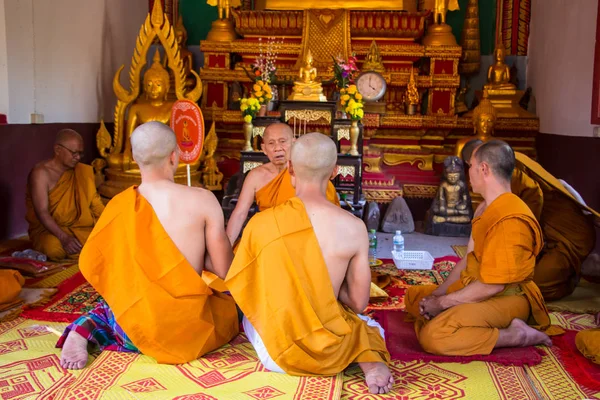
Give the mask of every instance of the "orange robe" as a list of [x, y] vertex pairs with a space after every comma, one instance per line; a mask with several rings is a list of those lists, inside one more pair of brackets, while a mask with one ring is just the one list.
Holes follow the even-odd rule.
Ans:
[[226, 280], [226, 284], [246, 317], [257, 331], [273, 361], [287, 373], [294, 375], [335, 375], [354, 362], [389, 362], [389, 354], [377, 328], [370, 327], [348, 308], [339, 302], [335, 296], [327, 269], [314, 231], [302, 201], [296, 197], [281, 205], [255, 215], [246, 226], [237, 252]]
[[25, 281], [19, 271], [7, 269], [0, 269], [0, 312], [7, 310], [23, 302], [19, 297], [22, 287]]
[[588, 358], [596, 364], [600, 364], [600, 327], [595, 329], [591, 329], [585, 330], [578, 332], [575, 339], [576, 345], [579, 350], [584, 356]]
[[506, 289], [501, 293], [487, 300], [477, 303], [459, 305], [444, 311], [430, 321], [426, 321], [419, 313], [419, 301], [432, 293], [438, 286], [413, 286], [408, 289], [405, 300], [407, 311], [416, 318], [415, 327], [420, 343], [426, 351], [436, 354], [462, 356], [491, 353], [498, 339], [500, 329], [506, 328], [515, 317], [525, 320], [530, 324], [545, 329], [550, 326], [550, 319], [541, 294], [536, 284], [532, 281], [536, 258], [543, 245], [541, 229], [527, 205], [512, 193], [505, 193], [492, 202], [481, 215], [472, 221], [472, 234], [474, 242], [474, 250], [467, 255], [467, 267], [462, 271], [460, 279], [449, 288], [448, 293], [455, 292], [478, 280], [486, 284], [498, 284], [506, 285]]
[[164, 229], [150, 204], [132, 187], [114, 197], [108, 205], [89, 238], [80, 256], [80, 269], [83, 275], [105, 300], [113, 312], [118, 323], [133, 343], [141, 352], [154, 358], [160, 363], [178, 364], [188, 362], [229, 342], [238, 332], [239, 323], [234, 300], [230, 296], [211, 290], [177, 248]]
[[[514, 175], [521, 174], [523, 178], [516, 180], [513, 175], [512, 190], [528, 204], [540, 222], [544, 236], [545, 246], [538, 258], [535, 270], [534, 281], [539, 287], [546, 300], [553, 300], [562, 298], [572, 293], [578, 280], [580, 273], [581, 264], [594, 248], [596, 241], [596, 236], [592, 218], [583, 214], [581, 210], [586, 210], [599, 217], [597, 212], [578, 202], [555, 177], [550, 174], [537, 163], [522, 153], [515, 152], [517, 161]], [[538, 196], [532, 193], [538, 191]]]
[[[291, 181], [291, 177], [287, 168], [286, 168], [267, 184], [256, 192], [256, 202], [260, 211], [263, 211], [267, 209], [284, 203], [288, 200], [295, 196], [295, 189], [292, 185]], [[340, 206], [339, 200], [335, 188], [330, 181], [328, 184], [326, 195], [328, 200], [335, 205]]]
[[[74, 169], [64, 172], [57, 183], [48, 194], [48, 209], [53, 219], [64, 232], [74, 237], [83, 245], [86, 241], [99, 217], [104, 210], [104, 206], [96, 190], [93, 170], [91, 166], [79, 163]], [[43, 253], [53, 260], [61, 260], [67, 257], [66, 253], [57, 237], [48, 231], [38, 219], [34, 209], [29, 186], [26, 193], [26, 219], [29, 224], [29, 236], [34, 249]]]

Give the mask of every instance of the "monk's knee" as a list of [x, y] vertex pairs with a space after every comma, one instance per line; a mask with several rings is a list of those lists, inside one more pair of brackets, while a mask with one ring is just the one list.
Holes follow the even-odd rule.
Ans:
[[43, 234], [39, 239], [34, 241], [34, 250], [38, 251], [46, 255], [50, 260], [59, 261], [64, 259], [68, 256], [62, 245], [59, 239], [55, 236], [51, 234]]
[[445, 335], [440, 325], [436, 323], [435, 319], [423, 325], [418, 334], [418, 339], [424, 351], [431, 354], [440, 355], [445, 355], [446, 350], [445, 341]]

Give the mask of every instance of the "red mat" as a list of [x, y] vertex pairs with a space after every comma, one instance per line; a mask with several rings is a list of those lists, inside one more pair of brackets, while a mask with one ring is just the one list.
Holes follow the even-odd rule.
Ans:
[[414, 328], [414, 323], [405, 321], [406, 312], [392, 311], [382, 310], [384, 311], [376, 311], [373, 316], [381, 325], [385, 331], [387, 349], [390, 353], [392, 359], [406, 362], [418, 360], [418, 361], [442, 363], [467, 363], [475, 361], [494, 362], [503, 365], [518, 366], [522, 366], [526, 365], [533, 366], [541, 363], [544, 352], [534, 347], [516, 348], [506, 348], [494, 350], [490, 355], [464, 356], [440, 356], [427, 353], [423, 351], [417, 339]]
[[101, 297], [85, 279], [80, 271], [59, 285], [57, 294], [55, 294], [52, 301], [43, 306], [25, 310], [21, 315], [22, 317], [35, 320], [59, 322], [71, 322], [94, 308]]
[[578, 332], [570, 330], [563, 335], [552, 337], [554, 346], [553, 350], [558, 356], [562, 362], [565, 368], [578, 384], [593, 390], [600, 390], [600, 365], [594, 363], [582, 355], [577, 348], [575, 342], [575, 337]]

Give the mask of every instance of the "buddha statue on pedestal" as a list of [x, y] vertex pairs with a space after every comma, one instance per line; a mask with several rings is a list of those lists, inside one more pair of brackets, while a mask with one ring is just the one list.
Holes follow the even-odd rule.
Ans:
[[444, 161], [444, 171], [441, 182], [430, 209], [426, 233], [441, 236], [470, 236], [470, 224], [473, 213], [469, 192], [465, 177], [462, 160], [458, 157], [454, 156], [449, 156]]
[[487, 77], [488, 82], [484, 87], [484, 89], [493, 90], [517, 90], [514, 84], [510, 83], [510, 68], [505, 63], [505, 51], [504, 47], [501, 43], [496, 46], [494, 53], [494, 64], [489, 67]]
[[465, 144], [474, 139], [479, 139], [484, 141], [491, 140], [497, 118], [497, 111], [488, 98], [488, 90], [484, 90], [482, 100], [477, 107], [473, 110], [472, 119], [474, 130], [474, 135], [463, 138], [457, 141], [454, 152], [454, 156], [462, 157], [462, 150]]
[[452, 32], [452, 28], [446, 24], [446, 15], [448, 11], [454, 11], [459, 9], [458, 0], [426, 0], [424, 4], [425, 7], [433, 12], [434, 23], [429, 26], [426, 34], [422, 41], [423, 45], [430, 46], [458, 46], [457, 42]]
[[293, 93], [289, 96], [288, 100], [305, 101], [327, 101], [326, 97], [323, 93], [322, 83], [316, 81], [317, 75], [317, 70], [313, 65], [313, 58], [309, 49], [308, 51], [303, 65], [300, 69], [299, 74], [300, 80], [294, 82]]
[[379, 49], [375, 40], [373, 40], [370, 46], [368, 54], [366, 55], [365, 60], [362, 67], [363, 71], [369, 71], [384, 72], [385, 70], [383, 63], [382, 57], [380, 53]]

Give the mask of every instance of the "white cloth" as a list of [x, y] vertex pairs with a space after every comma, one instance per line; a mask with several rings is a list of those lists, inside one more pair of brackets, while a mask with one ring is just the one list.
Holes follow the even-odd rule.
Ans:
[[[274, 361], [269, 354], [262, 339], [248, 319], [244, 315], [242, 322], [245, 334], [257, 353], [259, 359], [265, 368], [272, 372], [285, 373]], [[381, 336], [385, 341], [385, 334], [383, 329], [378, 322], [366, 316], [358, 314], [359, 318], [366, 322], [368, 326], [378, 328]]]

